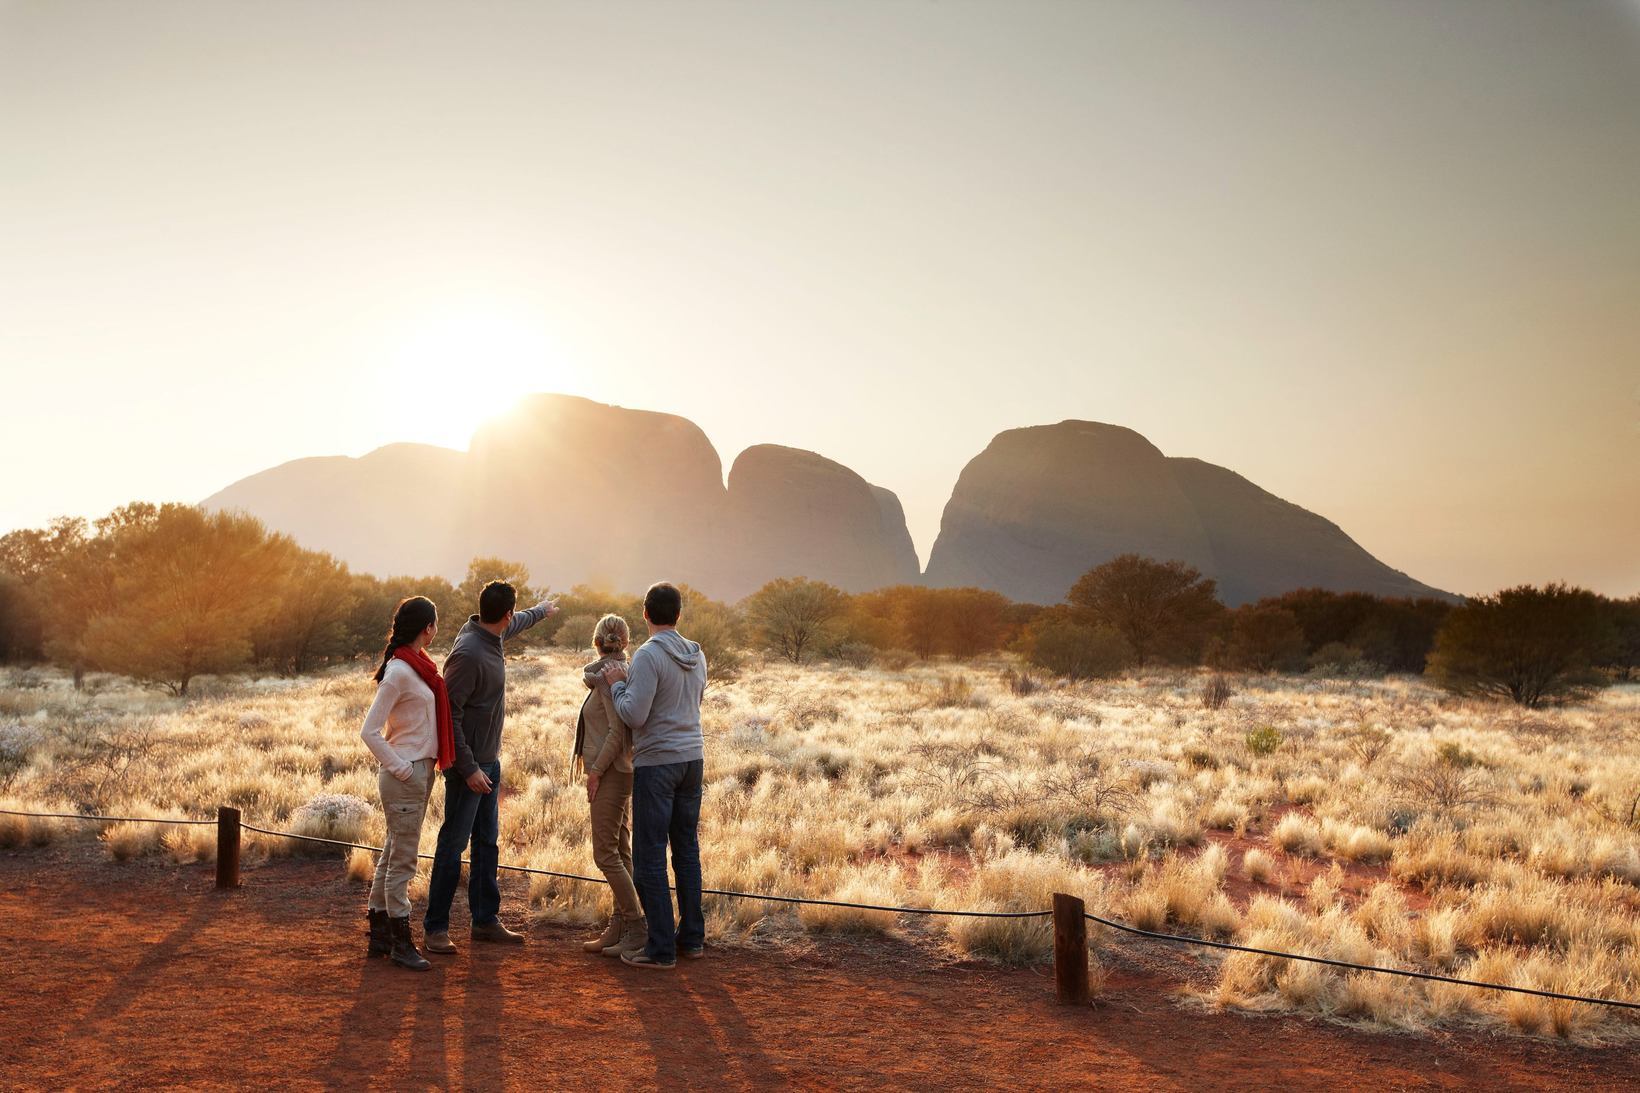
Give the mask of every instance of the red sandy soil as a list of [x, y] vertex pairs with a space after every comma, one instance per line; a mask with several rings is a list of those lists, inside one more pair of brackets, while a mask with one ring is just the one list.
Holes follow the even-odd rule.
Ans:
[[[538, 924], [524, 948], [471, 947], [420, 975], [363, 956], [362, 892], [334, 861], [281, 860], [247, 870], [242, 890], [216, 893], [209, 868], [156, 862], [112, 863], [85, 846], [49, 851], [0, 852], [0, 915], [11, 943], [0, 982], [0, 1087], [21, 1089], [112, 1086], [485, 1088], [730, 1087], [907, 1088], [1379, 1089], [1440, 1087], [1608, 1089], [1636, 1086], [1636, 1059], [1629, 1051], [1466, 1034], [1425, 1037], [1369, 1033], [1303, 1020], [1201, 1012], [1169, 1000], [1178, 982], [1133, 967], [1114, 973], [1096, 1007], [1058, 1007], [1046, 969], [1004, 970], [973, 963], [945, 964], [902, 940], [824, 941], [812, 945], [716, 948], [669, 973], [634, 969], [577, 951], [582, 933]], [[505, 911], [523, 907], [521, 889], [508, 886]]]

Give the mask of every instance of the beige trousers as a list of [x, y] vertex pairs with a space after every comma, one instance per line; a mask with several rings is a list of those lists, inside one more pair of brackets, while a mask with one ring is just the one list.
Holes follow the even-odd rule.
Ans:
[[409, 781], [401, 781], [383, 768], [378, 774], [378, 788], [386, 819], [386, 835], [383, 852], [379, 855], [367, 906], [373, 910], [386, 910], [392, 918], [409, 917], [411, 906], [408, 893], [409, 883], [416, 873], [421, 829], [435, 777], [435, 761], [429, 758], [416, 761]]
[[616, 913], [632, 920], [643, 915], [631, 874], [632, 866], [630, 820], [630, 806], [633, 782], [633, 773], [610, 768], [602, 775], [597, 795], [590, 807], [593, 855], [595, 862], [610, 884]]

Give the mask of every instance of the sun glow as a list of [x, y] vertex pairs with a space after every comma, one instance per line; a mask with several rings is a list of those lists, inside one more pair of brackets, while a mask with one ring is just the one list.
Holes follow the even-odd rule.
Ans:
[[542, 392], [572, 393], [571, 372], [542, 325], [515, 314], [476, 309], [437, 315], [409, 331], [392, 356], [393, 375], [402, 379], [399, 404], [426, 420], [415, 440], [465, 450], [475, 430], [486, 421], [504, 414], [525, 395]]

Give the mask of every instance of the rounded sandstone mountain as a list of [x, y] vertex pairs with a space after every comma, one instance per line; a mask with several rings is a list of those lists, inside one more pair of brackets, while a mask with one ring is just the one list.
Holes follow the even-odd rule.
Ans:
[[849, 468], [810, 451], [764, 443], [747, 449], [735, 460], [728, 479], [728, 528], [734, 564], [713, 580], [731, 599], [749, 593], [776, 576], [807, 576], [855, 592], [919, 580], [920, 567], [898, 498], [890, 491], [873, 485]]
[[934, 586], [978, 585], [1030, 602], [1059, 603], [1080, 574], [1125, 552], [1188, 563], [1217, 580], [1220, 599], [1232, 606], [1304, 586], [1402, 597], [1448, 596], [1375, 559], [1332, 522], [1265, 491], [1234, 472], [1197, 459], [1168, 457], [1134, 430], [1090, 421], [1068, 420], [1057, 424], [1005, 431], [965, 467], [946, 509], [925, 577]]

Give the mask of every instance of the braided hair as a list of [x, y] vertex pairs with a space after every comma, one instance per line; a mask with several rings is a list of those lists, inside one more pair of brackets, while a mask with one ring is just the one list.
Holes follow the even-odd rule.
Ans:
[[381, 663], [373, 677], [379, 684], [382, 680], [387, 667], [397, 649], [412, 643], [427, 627], [436, 623], [437, 611], [433, 601], [423, 596], [413, 596], [402, 601], [395, 610], [389, 635]]

